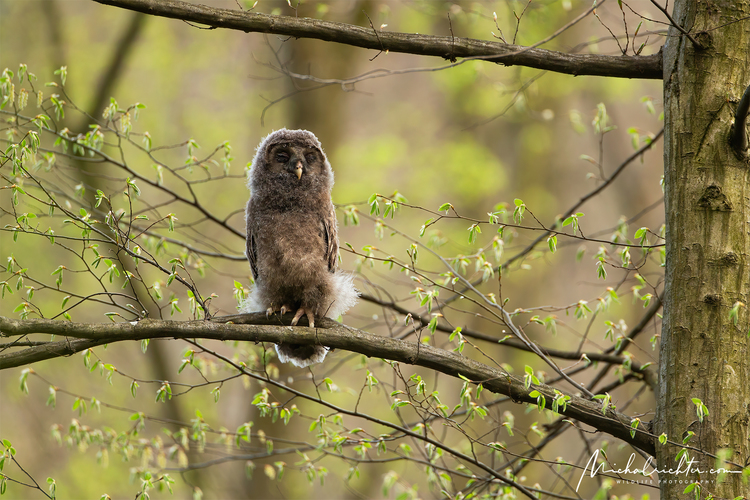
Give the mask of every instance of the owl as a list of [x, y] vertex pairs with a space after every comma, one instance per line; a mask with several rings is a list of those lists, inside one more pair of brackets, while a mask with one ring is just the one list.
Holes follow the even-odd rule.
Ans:
[[[356, 303], [358, 295], [350, 274], [337, 270], [338, 246], [336, 215], [331, 198], [331, 191], [334, 181], [332, 169], [318, 139], [310, 131], [281, 129], [272, 133], [262, 140], [253, 159], [248, 181], [251, 195], [246, 208], [246, 252], [255, 282], [249, 298], [241, 307], [242, 312], [264, 311], [268, 314], [295, 312], [291, 325], [295, 325], [305, 315], [311, 328], [318, 317], [336, 318]], [[322, 345], [282, 344], [275, 346], [281, 362], [291, 362], [300, 368], [323, 361], [328, 350]]]

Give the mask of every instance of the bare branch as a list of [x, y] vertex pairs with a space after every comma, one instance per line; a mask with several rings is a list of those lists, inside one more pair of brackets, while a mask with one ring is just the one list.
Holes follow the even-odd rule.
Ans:
[[697, 49], [701, 49], [702, 47], [700, 43], [686, 30], [681, 26], [672, 18], [667, 10], [663, 7], [655, 0], [651, 0], [651, 3], [657, 7], [667, 18], [671, 24], [675, 28], [688, 38]]
[[590, 54], [569, 54], [548, 50], [474, 39], [392, 32], [374, 32], [369, 28], [315, 19], [259, 14], [236, 10], [222, 9], [188, 3], [177, 0], [94, 0], [102, 4], [115, 6], [152, 15], [188, 21], [213, 27], [290, 36], [297, 38], [312, 38], [365, 48], [445, 58], [474, 58], [502, 64], [508, 66], [518, 65], [579, 76], [584, 75], [630, 78], [662, 79], [661, 53], [647, 56], [630, 57]]
[[[385, 307], [404, 315], [409, 315], [423, 327], [427, 327], [430, 318], [409, 310], [391, 301], [384, 301], [368, 294], [362, 294], [359, 299]], [[628, 343], [623, 343], [620, 349], [610, 348], [603, 352], [589, 352], [583, 353], [590, 361], [598, 361], [612, 365], [621, 365], [626, 361], [626, 357], [618, 355]], [[653, 367], [643, 365], [631, 360], [631, 370], [636, 373], [641, 374], [650, 387], [655, 390], [657, 375]], [[542, 352], [548, 356], [561, 359], [578, 360], [582, 358], [582, 352], [570, 351], [539, 346]], [[661, 307], [661, 302], [658, 297], [629, 335], [640, 333]], [[496, 344], [503, 336], [487, 334], [464, 327], [461, 331], [463, 336]], [[528, 352], [533, 352], [531, 348], [519, 339], [507, 338], [501, 342], [501, 345]], [[454, 329], [438, 322], [435, 329], [450, 334]], [[593, 383], [588, 385], [593, 388]], [[610, 354], [614, 351], [618, 354]]]
[[[549, 228], [554, 229], [566, 218], [574, 213], [585, 203], [596, 196], [610, 185], [625, 168], [640, 157], [654, 145], [664, 134], [664, 129], [662, 129], [647, 143], [632, 154], [618, 166], [612, 174], [600, 185], [582, 197], [572, 206], [556, 221]], [[502, 267], [506, 268], [513, 262], [525, 256], [550, 234], [547, 230], [538, 237], [522, 251], [515, 255], [504, 263]]]

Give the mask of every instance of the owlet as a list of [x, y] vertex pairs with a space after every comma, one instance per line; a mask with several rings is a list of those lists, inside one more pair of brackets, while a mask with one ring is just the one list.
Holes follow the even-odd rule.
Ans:
[[[259, 145], [251, 167], [248, 183], [251, 193], [246, 209], [246, 225], [247, 229], [246, 252], [255, 282], [250, 297], [241, 308], [245, 312], [264, 311], [268, 314], [294, 312], [293, 326], [304, 314], [312, 328], [316, 317], [336, 318], [355, 304], [358, 296], [350, 274], [337, 270], [338, 245], [336, 216], [331, 198], [331, 191], [334, 181], [332, 169], [318, 139], [310, 131], [281, 129], [270, 134]], [[327, 349], [320, 345], [281, 344], [275, 346], [281, 362], [291, 362], [301, 368], [325, 359]]]

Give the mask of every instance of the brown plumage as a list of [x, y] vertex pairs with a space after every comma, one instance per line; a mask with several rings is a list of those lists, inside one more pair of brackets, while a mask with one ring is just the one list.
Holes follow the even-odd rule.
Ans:
[[[350, 275], [337, 270], [338, 245], [336, 217], [330, 194], [334, 182], [332, 169], [317, 138], [309, 131], [281, 129], [268, 135], [259, 145], [252, 164], [248, 184], [252, 194], [246, 209], [247, 236], [246, 252], [255, 282], [250, 298], [242, 307], [243, 312], [264, 311], [268, 314], [294, 312], [293, 326], [304, 314], [312, 328], [316, 317], [339, 317], [356, 302], [357, 294]], [[327, 351], [323, 345], [280, 344], [275, 346], [281, 362], [290, 361], [300, 367], [323, 361]]]

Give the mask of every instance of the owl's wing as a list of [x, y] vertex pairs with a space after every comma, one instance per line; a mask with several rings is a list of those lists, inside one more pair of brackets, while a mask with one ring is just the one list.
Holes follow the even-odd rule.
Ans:
[[258, 277], [257, 256], [257, 246], [253, 232], [254, 221], [253, 198], [247, 201], [246, 210], [246, 256], [250, 264], [252, 274], [255, 281]]
[[258, 280], [258, 248], [255, 242], [255, 236], [253, 235], [252, 222], [252, 216], [248, 212], [247, 223], [247, 235], [245, 241], [245, 254], [250, 264], [250, 269], [253, 273], [253, 279]]
[[338, 248], [337, 227], [335, 209], [331, 203], [329, 212], [323, 219], [325, 243], [326, 244], [325, 259], [327, 263], [329, 272], [334, 272], [337, 266]]
[[252, 231], [248, 231], [246, 238], [246, 255], [250, 264], [251, 269], [253, 277], [256, 281], [258, 277], [257, 258], [257, 248], [254, 237]]

